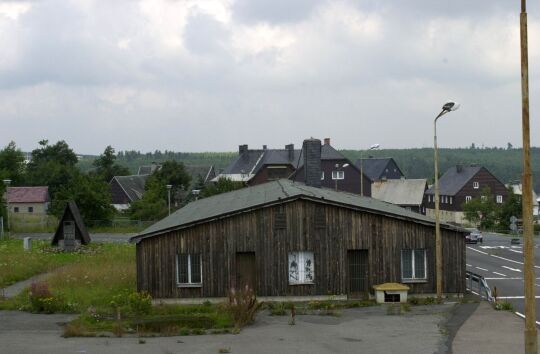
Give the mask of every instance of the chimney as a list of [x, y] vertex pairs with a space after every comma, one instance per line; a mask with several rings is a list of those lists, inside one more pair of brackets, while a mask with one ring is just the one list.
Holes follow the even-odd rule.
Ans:
[[463, 166], [462, 164], [458, 164], [457, 163], [456, 168], [457, 173], [459, 173], [463, 172]]
[[320, 188], [321, 186], [321, 140], [312, 138], [304, 140], [303, 144], [304, 164], [305, 182], [307, 186], [317, 187]]
[[239, 155], [242, 155], [243, 153], [247, 152], [248, 148], [248, 145], [246, 144], [242, 145], [239, 145]]
[[289, 161], [293, 161], [294, 159], [294, 144], [287, 144], [289, 145], [285, 145], [285, 149], [287, 150], [288, 154], [288, 159]]
[[330, 145], [331, 139], [329, 138], [325, 138], [324, 141], [324, 145]]

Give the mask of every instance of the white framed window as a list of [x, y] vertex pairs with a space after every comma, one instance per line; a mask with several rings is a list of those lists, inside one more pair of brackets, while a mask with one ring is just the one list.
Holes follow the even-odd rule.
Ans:
[[335, 180], [340, 180], [344, 179], [344, 171], [332, 171], [332, 179]]
[[472, 200], [472, 197], [470, 196], [466, 196], [465, 198], [465, 202], [468, 202]]
[[503, 196], [501, 195], [497, 195], [496, 200], [496, 202], [500, 204], [501, 203], [503, 203]]
[[473, 188], [475, 189], [479, 189], [479, 182], [475, 182], [477, 181], [473, 182]]
[[451, 195], [449, 198], [449, 204], [453, 204], [453, 198]]
[[481, 196], [481, 200], [483, 201], [487, 201], [487, 196], [483, 196], [485, 195]]
[[428, 194], [427, 202], [429, 202], [427, 203], [431, 202], [431, 195]]
[[181, 287], [197, 287], [202, 285], [202, 266], [201, 255], [196, 253], [192, 254], [177, 254], [176, 259], [176, 263], [177, 285]]
[[401, 266], [402, 280], [404, 281], [427, 280], [427, 258], [425, 249], [403, 249], [401, 252]]
[[324, 171], [321, 171], [321, 180], [324, 180], [325, 178], [325, 176]]
[[314, 284], [314, 256], [313, 252], [307, 251], [298, 251], [296, 252], [290, 252], [288, 255], [288, 270], [289, 284], [295, 285], [296, 284]]

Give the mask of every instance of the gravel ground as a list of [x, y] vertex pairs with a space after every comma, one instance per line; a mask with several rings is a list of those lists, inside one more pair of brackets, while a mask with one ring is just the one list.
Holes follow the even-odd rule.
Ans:
[[412, 311], [401, 315], [388, 315], [385, 306], [343, 310], [340, 317], [309, 315], [297, 316], [295, 325], [289, 325], [289, 316], [277, 317], [269, 316], [265, 311], [259, 314], [255, 324], [246, 328], [239, 335], [210, 335], [154, 338], [145, 338], [145, 343], [139, 343], [139, 338], [132, 337], [116, 338], [62, 338], [59, 323], [70, 321], [71, 315], [34, 315], [25, 313], [4, 311], [0, 313], [0, 353], [52, 353], [56, 354], [69, 353], [101, 354], [114, 353], [218, 353], [222, 351], [233, 353], [382, 353], [448, 353], [446, 342], [447, 332], [444, 325], [454, 304], [438, 305], [412, 307]]

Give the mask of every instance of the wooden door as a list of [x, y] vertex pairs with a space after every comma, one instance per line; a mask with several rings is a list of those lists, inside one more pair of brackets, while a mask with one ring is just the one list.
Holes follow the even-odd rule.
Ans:
[[348, 250], [347, 255], [349, 286], [349, 296], [356, 298], [367, 298], [369, 290], [368, 250]]
[[236, 253], [236, 289], [243, 289], [246, 285], [252, 289], [256, 292], [256, 267], [255, 252], [243, 252], [241, 253]]

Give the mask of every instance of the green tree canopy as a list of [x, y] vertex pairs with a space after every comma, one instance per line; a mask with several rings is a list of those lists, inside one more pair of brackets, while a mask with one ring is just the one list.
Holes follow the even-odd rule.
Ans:
[[17, 148], [15, 142], [11, 141], [7, 146], [0, 151], [0, 182], [5, 179], [10, 179], [13, 185], [19, 185], [23, 183], [25, 168], [24, 159], [24, 155], [21, 150]]
[[80, 210], [82, 217], [87, 225], [91, 225], [96, 221], [107, 221], [111, 220], [114, 214], [114, 209], [111, 204], [111, 197], [109, 189], [109, 185], [96, 176], [86, 175], [76, 170], [72, 175], [68, 183], [59, 187], [53, 198], [50, 209], [50, 212], [57, 217], [61, 217], [67, 203], [71, 200], [75, 201]]
[[481, 196], [473, 199], [470, 201], [463, 204], [462, 208], [464, 212], [465, 219], [472, 223], [479, 224], [479, 227], [483, 229], [493, 229], [498, 222], [499, 208], [495, 202], [494, 198], [488, 186], [481, 191]]
[[203, 198], [231, 191], [243, 188], [246, 185], [242, 182], [238, 181], [233, 181], [229, 179], [224, 177], [220, 177], [217, 181], [206, 186], [202, 191], [200, 195]]
[[97, 167], [94, 173], [108, 183], [115, 176], [125, 176], [131, 174], [128, 168], [115, 163], [116, 159], [115, 150], [109, 144], [105, 149], [103, 153], [95, 160], [94, 159], [93, 166]]

